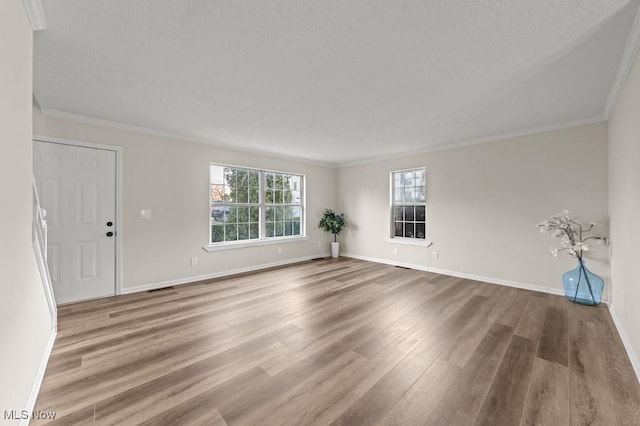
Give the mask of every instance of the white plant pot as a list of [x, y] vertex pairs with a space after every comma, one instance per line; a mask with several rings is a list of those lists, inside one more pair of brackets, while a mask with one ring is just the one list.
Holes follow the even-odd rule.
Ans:
[[331, 242], [331, 256], [332, 258], [336, 258], [339, 257], [339, 242]]

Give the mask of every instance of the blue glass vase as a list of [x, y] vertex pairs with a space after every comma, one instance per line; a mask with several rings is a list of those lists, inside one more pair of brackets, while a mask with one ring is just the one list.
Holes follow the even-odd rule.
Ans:
[[585, 305], [597, 305], [601, 303], [602, 292], [604, 287], [604, 281], [598, 276], [594, 274], [586, 268], [584, 261], [579, 261], [578, 266], [574, 269], [563, 274], [562, 279], [565, 295], [566, 298], [572, 302]]

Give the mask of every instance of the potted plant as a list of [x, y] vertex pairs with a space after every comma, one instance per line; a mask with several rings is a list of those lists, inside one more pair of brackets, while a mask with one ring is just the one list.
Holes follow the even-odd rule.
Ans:
[[330, 209], [325, 209], [323, 216], [319, 223], [319, 227], [330, 233], [334, 234], [334, 240], [331, 244], [331, 253], [332, 257], [337, 258], [339, 255], [339, 242], [337, 242], [337, 237], [342, 230], [347, 224], [343, 213], [338, 214], [334, 210]]

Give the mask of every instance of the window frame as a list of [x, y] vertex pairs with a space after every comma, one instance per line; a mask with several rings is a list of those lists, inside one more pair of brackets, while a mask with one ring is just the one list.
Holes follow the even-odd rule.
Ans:
[[[390, 196], [389, 219], [389, 235], [388, 242], [412, 245], [429, 246], [432, 244], [427, 237], [427, 173], [426, 166], [415, 167], [390, 171]], [[408, 206], [419, 207], [424, 207], [425, 211], [424, 230], [424, 238], [417, 238], [414, 233], [414, 237], [396, 236], [395, 221], [395, 207], [406, 207]], [[415, 202], [407, 204], [403, 203], [396, 203], [395, 196], [396, 188], [395, 175], [399, 173], [413, 172], [422, 170], [424, 178], [423, 185], [418, 186], [424, 186], [424, 202]], [[410, 222], [416, 223], [421, 222], [414, 219]], [[407, 223], [404, 219], [402, 222]], [[411, 186], [416, 188], [416, 185]]]
[[[265, 169], [212, 162], [209, 163], [208, 184], [209, 199], [208, 214], [208, 223], [209, 233], [207, 246], [202, 247], [207, 251], [213, 251], [238, 248], [261, 245], [276, 244], [303, 240], [307, 240], [306, 227], [306, 175], [302, 173]], [[222, 202], [217, 205], [224, 205], [238, 207], [254, 207], [259, 209], [259, 233], [258, 238], [215, 242], [212, 241], [212, 209], [215, 205], [210, 196], [212, 169], [213, 166], [258, 172], [258, 203], [226, 203]], [[300, 235], [288, 235], [267, 237], [266, 228], [266, 208], [271, 206], [296, 207], [300, 207], [301, 211], [300, 218]], [[266, 203], [266, 199], [265, 195], [267, 190], [266, 181], [268, 172], [280, 175], [296, 176], [300, 178], [300, 204], [282, 204]]]

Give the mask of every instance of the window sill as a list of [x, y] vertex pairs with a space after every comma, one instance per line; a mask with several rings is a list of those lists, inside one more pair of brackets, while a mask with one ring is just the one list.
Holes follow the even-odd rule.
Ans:
[[407, 238], [388, 238], [387, 241], [389, 243], [405, 245], [419, 246], [422, 247], [429, 247], [434, 243], [431, 241], [423, 240], [419, 240]]
[[308, 236], [297, 236], [293, 237], [284, 237], [254, 241], [247, 241], [226, 243], [214, 244], [203, 246], [203, 250], [207, 252], [211, 252], [228, 250], [241, 249], [246, 248], [280, 244], [284, 244], [304, 241], [308, 240]]

